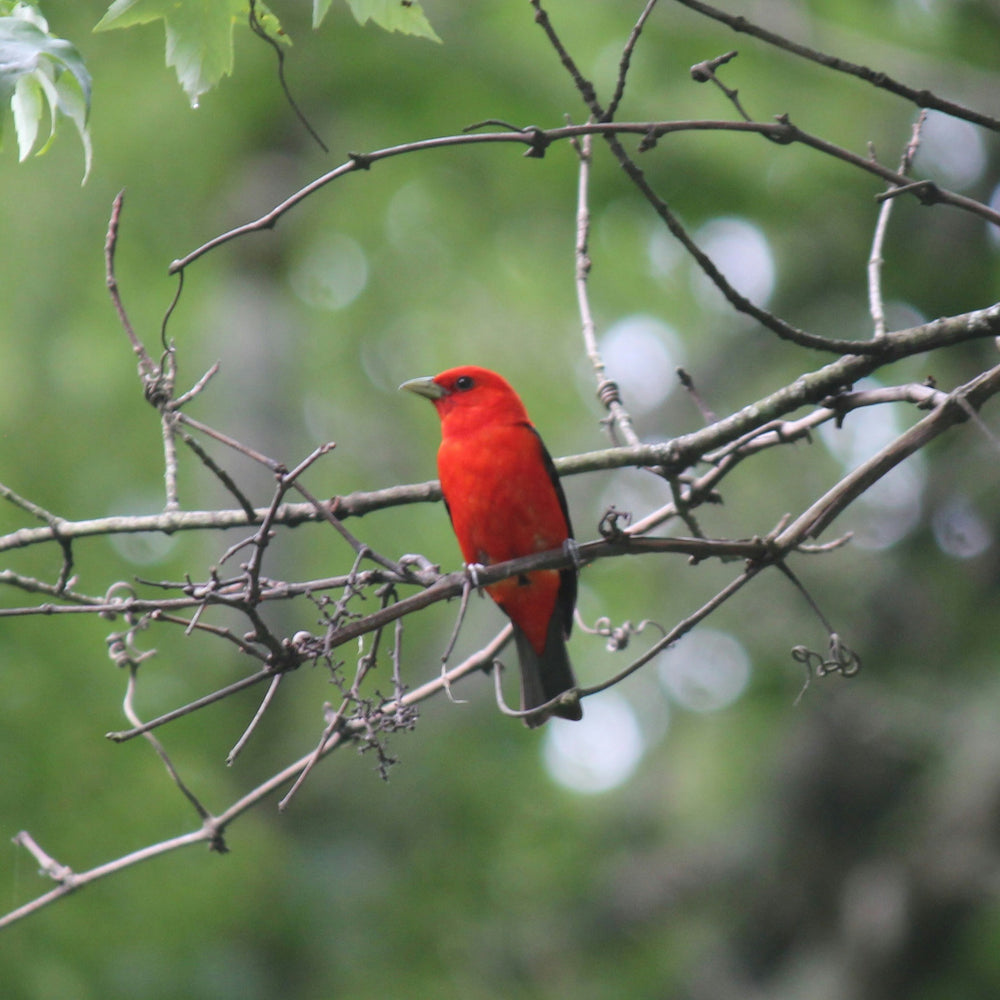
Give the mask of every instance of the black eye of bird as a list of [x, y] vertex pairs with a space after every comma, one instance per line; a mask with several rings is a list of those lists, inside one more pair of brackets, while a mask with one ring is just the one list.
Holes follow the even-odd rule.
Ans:
[[458, 378], [455, 383], [456, 388], [461, 391], [465, 391], [471, 389], [475, 383], [473, 378], [467, 375], [463, 375]]

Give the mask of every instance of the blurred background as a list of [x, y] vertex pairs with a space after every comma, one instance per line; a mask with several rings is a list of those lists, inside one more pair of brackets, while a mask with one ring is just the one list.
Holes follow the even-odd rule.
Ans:
[[[837, 521], [827, 537], [853, 530], [852, 546], [792, 563], [834, 627], [864, 662], [860, 675], [805, 683], [791, 646], [825, 649], [826, 633], [799, 594], [779, 574], [765, 574], [671, 651], [586, 706], [586, 721], [530, 731], [497, 713], [489, 680], [477, 675], [423, 707], [416, 731], [391, 739], [398, 762], [383, 783], [370, 756], [340, 751], [316, 769], [284, 815], [269, 800], [228, 830], [229, 855], [179, 851], [107, 879], [0, 933], [0, 981], [6, 998], [494, 997], [939, 998], [995, 996], [1000, 988], [1000, 802], [997, 448], [984, 432], [964, 426], [913, 458]], [[0, 171], [0, 482], [70, 520], [163, 508], [161, 435], [104, 286], [102, 247], [113, 195], [125, 188], [117, 271], [125, 306], [152, 351], [175, 286], [167, 265], [218, 233], [256, 217], [354, 152], [455, 132], [487, 117], [550, 127], [587, 116], [526, 3], [425, 4], [442, 44], [359, 27], [341, 3], [313, 33], [305, 5], [273, 5], [295, 44], [287, 52], [288, 85], [331, 151], [325, 156], [293, 116], [276, 81], [274, 52], [238, 27], [235, 72], [192, 109], [164, 60], [163, 23], [93, 35], [101, 2], [50, 0], [42, 7], [54, 34], [75, 41], [94, 76], [94, 171], [82, 187], [82, 148], [66, 122], [49, 153], [19, 165], [8, 113]], [[568, 145], [527, 160], [515, 146], [487, 145], [401, 156], [335, 182], [266, 231], [223, 246], [192, 266], [170, 327], [185, 387], [218, 360], [222, 370], [188, 412], [291, 466], [328, 439], [338, 447], [308, 474], [309, 489], [327, 496], [433, 478], [438, 426], [430, 407], [395, 390], [402, 380], [468, 362], [499, 369], [516, 385], [555, 456], [607, 444], [581, 339], [573, 283], [577, 159]], [[109, 744], [103, 733], [121, 727], [125, 676], [105, 655], [110, 623], [86, 616], [4, 618], [0, 630], [0, 892], [6, 912], [50, 887], [11, 837], [24, 828], [61, 862], [81, 871], [198, 825], [146, 743]], [[667, 137], [640, 159], [647, 176], [739, 289], [798, 326], [836, 338], [870, 333], [865, 275], [880, 188], [872, 178], [804, 147], [779, 147], [753, 136], [696, 132]], [[730, 310], [674, 243], [598, 142], [594, 147], [591, 299], [605, 360], [644, 439], [664, 440], [703, 422], [674, 375], [683, 364], [716, 414], [727, 414], [831, 359], [787, 345]], [[638, 44], [620, 120], [733, 117], [719, 89], [691, 82], [688, 66], [738, 47], [721, 76], [758, 120], [787, 112], [799, 127], [895, 166], [917, 111], [891, 95], [783, 54], [663, 0]], [[792, 38], [997, 116], [1000, 112], [1000, 15], [991, 1], [760, 0], [741, 12]], [[1000, 299], [1000, 241], [976, 216], [899, 199], [888, 230], [883, 279], [891, 329], [986, 306]], [[260, 700], [255, 690], [166, 727], [160, 735], [185, 779], [216, 812], [317, 743], [331, 686], [321, 669], [292, 676], [235, 766], [223, 762]], [[724, 504], [699, 513], [708, 536], [762, 535], [918, 418], [911, 409], [881, 407], [747, 463], [724, 483]], [[738, 568], [648, 557], [589, 566], [581, 579], [581, 616], [672, 626], [711, 597]], [[101, 594], [117, 580], [202, 578], [237, 536], [204, 535], [84, 540], [75, 546], [77, 589]], [[142, 667], [137, 710], [149, 718], [243, 676], [249, 665], [218, 644], [161, 630], [142, 635], [159, 653]], [[998, 136], [931, 113], [914, 171], [974, 198], [1000, 203]], [[549, 14], [605, 102], [640, 4], [552, 2]], [[417, 551], [451, 569], [460, 562], [442, 507], [424, 504], [373, 514], [348, 526], [389, 557]], [[608, 504], [640, 515], [670, 499], [666, 484], [638, 471], [579, 476], [565, 481], [578, 539], [591, 539]], [[328, 527], [283, 531], [269, 550], [269, 575], [301, 580], [348, 570], [352, 555]], [[996, 362], [993, 343], [979, 342], [895, 364], [883, 378], [954, 386]], [[411, 686], [436, 675], [457, 608], [440, 604], [406, 623], [404, 671]], [[653, 625], [620, 654], [578, 628], [570, 652], [585, 685], [613, 675], [657, 636]], [[180, 503], [193, 510], [232, 503], [214, 479], [184, 455]], [[474, 601], [453, 660], [479, 648], [501, 623], [490, 602]], [[53, 547], [5, 554], [3, 567], [54, 580], [61, 553]], [[214, 450], [258, 505], [270, 501], [271, 476]], [[316, 628], [313, 607], [272, 609], [281, 629]], [[21, 509], [2, 505], [0, 533], [33, 523]], [[2, 607], [31, 604], [30, 596], [4, 587]]]

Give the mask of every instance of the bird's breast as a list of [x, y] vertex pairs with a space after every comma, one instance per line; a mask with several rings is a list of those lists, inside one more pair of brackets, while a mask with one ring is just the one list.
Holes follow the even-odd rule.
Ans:
[[444, 438], [438, 455], [439, 475], [460, 546], [467, 562], [492, 563], [559, 547], [568, 536], [567, 525], [555, 487], [551, 481], [537, 435], [530, 426], [517, 425], [481, 429], [473, 434]]

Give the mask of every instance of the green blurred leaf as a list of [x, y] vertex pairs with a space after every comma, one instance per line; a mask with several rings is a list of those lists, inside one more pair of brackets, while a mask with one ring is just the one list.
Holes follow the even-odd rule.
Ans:
[[193, 107], [197, 107], [201, 95], [215, 86], [222, 77], [231, 73], [233, 68], [233, 27], [246, 19], [250, 7], [245, 0], [115, 0], [95, 27], [95, 31], [129, 27], [163, 19], [166, 31], [166, 63], [175, 69], [178, 79]]
[[[347, 0], [356, 20], [363, 25], [370, 19], [387, 31], [396, 31], [430, 39], [437, 42], [442, 41], [434, 31], [426, 17], [420, 4], [414, 0]], [[314, 0], [314, 25], [319, 23], [329, 7], [329, 0]]]
[[255, 16], [259, 25], [271, 39], [286, 45], [292, 45], [291, 39], [282, 27], [279, 19], [268, 6], [259, 0], [256, 1], [255, 8]]
[[89, 110], [89, 94], [80, 87], [76, 76], [64, 74], [56, 80], [56, 89], [58, 96], [58, 106], [61, 113], [71, 120], [76, 127], [84, 148], [85, 160], [85, 181], [92, 162], [92, 147], [90, 134], [86, 124]]
[[43, 109], [43, 103], [41, 87], [33, 75], [24, 75], [16, 83], [11, 104], [18, 143], [20, 162], [25, 159], [34, 145]]
[[59, 113], [69, 117], [75, 124], [83, 142], [85, 157], [84, 182], [89, 174], [92, 158], [92, 149], [87, 123], [91, 94], [91, 79], [80, 54], [70, 42], [49, 35], [47, 23], [37, 9], [27, 4], [0, 5], [0, 101], [11, 105], [21, 162], [28, 157], [35, 145], [42, 119], [47, 105], [51, 123], [49, 137], [37, 154], [45, 153], [54, 137]]
[[332, 0], [313, 0], [313, 19], [312, 23], [314, 28], [318, 27], [322, 22], [326, 16], [330, 8]]

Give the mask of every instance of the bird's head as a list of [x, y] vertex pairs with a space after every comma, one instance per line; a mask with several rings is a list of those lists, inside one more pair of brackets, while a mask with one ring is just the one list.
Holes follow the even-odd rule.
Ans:
[[506, 423], [530, 423], [522, 402], [508, 382], [495, 372], [477, 366], [461, 366], [444, 371], [435, 376], [418, 378], [404, 382], [399, 388], [414, 392], [432, 401], [443, 423], [456, 429], [467, 424]]

